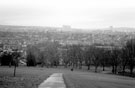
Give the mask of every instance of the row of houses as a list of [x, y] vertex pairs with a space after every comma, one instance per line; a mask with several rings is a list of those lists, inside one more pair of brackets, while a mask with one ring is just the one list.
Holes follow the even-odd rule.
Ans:
[[3, 51], [8, 51], [17, 50], [22, 53], [23, 57], [26, 57], [26, 52], [27, 46], [25, 42], [23, 41], [21, 40], [23, 39], [18, 38], [20, 39], [16, 38], [0, 38], [0, 50]]

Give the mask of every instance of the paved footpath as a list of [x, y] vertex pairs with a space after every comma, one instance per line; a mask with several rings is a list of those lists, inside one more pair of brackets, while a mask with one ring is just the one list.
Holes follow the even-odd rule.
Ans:
[[66, 88], [66, 86], [63, 79], [63, 74], [61, 73], [54, 73], [49, 77], [48, 77], [44, 82], [40, 84], [38, 88]]

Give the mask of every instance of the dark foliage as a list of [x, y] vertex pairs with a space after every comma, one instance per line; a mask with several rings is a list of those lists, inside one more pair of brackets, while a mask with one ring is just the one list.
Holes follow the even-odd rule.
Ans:
[[12, 54], [11, 52], [2, 52], [0, 59], [1, 57], [1, 65], [4, 66], [9, 66], [13, 65], [13, 61]]

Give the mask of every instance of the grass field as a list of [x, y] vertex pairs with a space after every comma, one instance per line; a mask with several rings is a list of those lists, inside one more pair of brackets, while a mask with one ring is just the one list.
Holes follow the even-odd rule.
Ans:
[[17, 72], [16, 77], [13, 77], [13, 68], [5, 67], [0, 67], [0, 88], [38, 88], [38, 85], [50, 75], [53, 73], [60, 72], [62, 72], [64, 74], [64, 78], [67, 88], [134, 88], [135, 86], [135, 78], [133, 78], [121, 76], [114, 75], [101, 73], [97, 73], [85, 71], [80, 70], [70, 71], [70, 69], [56, 68], [51, 68], [29, 67], [19, 67], [17, 68]]

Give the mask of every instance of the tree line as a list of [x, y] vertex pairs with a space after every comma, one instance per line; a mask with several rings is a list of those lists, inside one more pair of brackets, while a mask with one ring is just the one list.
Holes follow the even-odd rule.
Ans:
[[[87, 69], [90, 70], [90, 67], [93, 66], [95, 67], [95, 73], [100, 65], [103, 69], [104, 72], [106, 66], [107, 67], [112, 67], [112, 73], [117, 74], [118, 72], [122, 72], [123, 74], [127, 71], [125, 70], [129, 68], [130, 74], [133, 74], [133, 70], [135, 66], [135, 39], [132, 39], [128, 41], [127, 42], [124, 46], [120, 47], [113, 47], [107, 48], [103, 47], [99, 47], [96, 45], [85, 46], [81, 45], [70, 45], [62, 46], [57, 42], [47, 42], [36, 45], [29, 48], [27, 54], [27, 66], [35, 66], [38, 64], [40, 64], [43, 68], [43, 66], [50, 67], [61, 65], [64, 65], [65, 67], [77, 68], [81, 69], [83, 65], [84, 66], [87, 66]], [[41, 47], [40, 49], [38, 48]]]
[[[135, 65], [135, 39], [130, 39], [132, 40], [128, 40], [124, 46], [120, 47], [113, 47], [107, 48], [103, 46], [104, 47], [100, 47], [94, 44], [89, 46], [77, 45], [67, 45], [63, 46], [61, 45], [56, 41], [49, 41], [42, 43], [37, 44], [28, 46], [27, 48], [27, 52], [26, 61], [27, 66], [35, 66], [39, 65], [42, 67], [46, 66], [47, 67], [56, 67], [60, 65], [63, 65], [65, 68], [70, 67], [73, 69], [76, 68], [82, 69], [82, 66], [87, 66], [87, 69], [90, 70], [91, 66], [94, 66], [95, 68], [95, 72], [97, 72], [99, 66], [100, 66], [104, 69], [102, 70], [105, 71], [105, 67], [112, 67], [112, 73], [116, 74], [120, 71], [123, 75], [125, 73], [127, 69], [130, 71], [130, 74], [133, 74], [133, 72]], [[3, 52], [0, 58], [0, 61], [1, 65], [8, 65], [10, 66], [14, 64], [14, 62], [16, 62], [15, 67], [17, 66], [19, 61], [17, 57], [21, 57], [20, 55], [14, 52], [14, 53], [7, 52]], [[17, 59], [14, 59], [15, 58]]]
[[59, 52], [58, 50], [59, 44], [60, 43], [56, 42], [47, 41], [47, 42], [36, 44], [38, 45], [28, 46], [27, 51], [27, 59], [26, 57], [27, 63], [26, 61], [28, 67], [29, 66], [33, 66], [40, 65], [42, 67], [46, 66], [47, 67], [51, 67], [56, 66], [56, 68], [59, 64]]
[[90, 70], [90, 66], [94, 66], [95, 68], [95, 72], [97, 72], [97, 68], [100, 66], [104, 67], [103, 68], [103, 72], [104, 71], [106, 66], [112, 67], [112, 73], [117, 74], [118, 72], [122, 72], [123, 74], [127, 71], [125, 70], [128, 69], [130, 70], [130, 74], [133, 74], [133, 70], [135, 66], [135, 39], [132, 39], [126, 42], [125, 46], [119, 47], [109, 47], [111, 48], [100, 47], [93, 45], [89, 46], [73, 45], [68, 47], [68, 49], [66, 46], [66, 50], [63, 53], [63, 60], [65, 67], [70, 66], [74, 67], [72, 68], [77, 68], [81, 69], [83, 64], [84, 65], [87, 66], [87, 69]]

